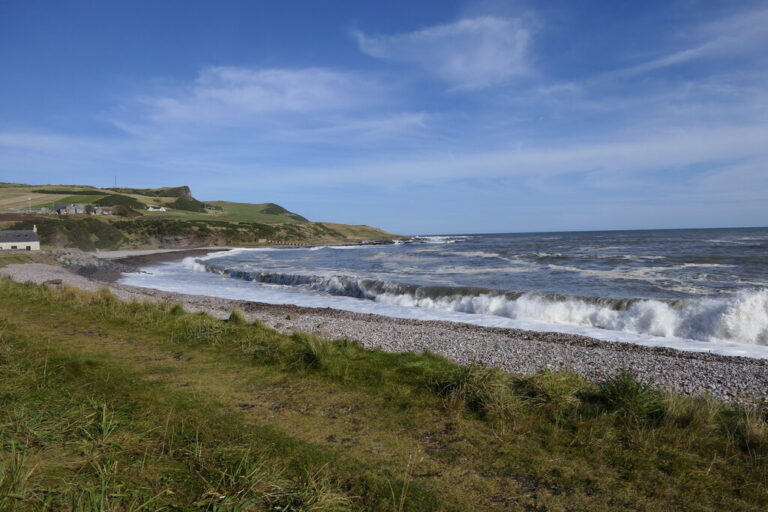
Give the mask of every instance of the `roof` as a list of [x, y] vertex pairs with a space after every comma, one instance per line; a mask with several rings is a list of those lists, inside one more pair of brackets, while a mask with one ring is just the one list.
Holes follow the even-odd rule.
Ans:
[[19, 242], [38, 242], [39, 240], [37, 233], [31, 230], [0, 230], [0, 243]]

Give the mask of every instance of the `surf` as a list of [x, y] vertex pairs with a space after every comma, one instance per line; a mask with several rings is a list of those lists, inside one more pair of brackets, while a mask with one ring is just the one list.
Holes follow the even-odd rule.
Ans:
[[255, 271], [212, 264], [200, 259], [187, 258], [182, 265], [196, 272], [204, 271], [255, 283], [287, 287], [307, 292], [354, 298], [392, 305], [472, 314], [491, 315], [517, 320], [531, 321], [557, 325], [568, 325], [593, 328], [666, 338], [685, 338], [698, 341], [755, 345], [768, 345], [768, 289], [742, 290], [732, 295], [714, 298], [707, 297], [674, 300], [583, 297], [527, 292], [491, 290], [479, 287], [430, 286], [336, 274], [321, 275], [310, 273]]

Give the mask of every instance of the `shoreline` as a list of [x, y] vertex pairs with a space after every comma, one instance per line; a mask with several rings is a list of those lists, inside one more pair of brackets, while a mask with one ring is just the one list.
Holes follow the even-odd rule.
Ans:
[[[282, 332], [304, 332], [332, 339], [347, 338], [357, 341], [367, 348], [396, 352], [420, 352], [426, 350], [441, 354], [461, 364], [476, 362], [501, 368], [507, 372], [524, 375], [534, 373], [544, 368], [574, 372], [589, 379], [600, 380], [623, 369], [630, 369], [644, 381], [659, 388], [684, 394], [706, 394], [729, 401], [746, 402], [765, 396], [768, 391], [768, 360], [739, 356], [729, 356], [607, 341], [571, 334], [489, 327], [443, 321], [404, 319], [332, 309], [270, 304], [200, 295], [189, 295], [131, 286], [95, 279], [59, 266], [36, 263], [6, 266], [0, 273], [18, 281], [54, 285], [63, 284], [94, 291], [106, 286], [121, 300], [149, 300], [181, 303], [190, 312], [205, 312], [224, 319], [235, 309], [242, 310], [249, 321], [259, 321]], [[213, 248], [173, 251], [127, 256], [121, 259], [145, 265], [225, 249]]]
[[159, 252], [154, 252], [143, 254], [138, 254], [123, 256], [122, 255], [114, 258], [106, 257], [101, 258], [122, 264], [132, 266], [137, 268], [153, 265], [159, 263], [177, 260], [193, 256], [202, 256], [210, 253], [227, 251], [234, 248], [224, 247], [222, 248], [202, 248], [196, 249], [174, 250]]

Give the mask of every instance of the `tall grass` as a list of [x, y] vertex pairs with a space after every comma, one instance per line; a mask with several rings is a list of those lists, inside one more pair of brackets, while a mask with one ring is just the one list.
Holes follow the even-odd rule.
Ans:
[[[56, 290], [0, 280], [0, 394], [6, 405], [0, 413], [0, 509], [35, 510], [49, 502], [76, 510], [153, 510], [179, 503], [184, 510], [449, 510], [457, 495], [444, 492], [459, 484], [479, 509], [516, 508], [609, 510], [670, 508], [761, 510], [768, 506], [768, 427], [765, 405], [739, 406], [704, 397], [685, 397], [653, 389], [627, 370], [599, 382], [589, 382], [571, 373], [545, 371], [522, 377], [478, 364], [460, 366], [434, 354], [389, 353], [366, 349], [350, 340], [328, 340], [305, 334], [282, 335], [235, 312], [226, 320], [185, 312], [178, 304], [121, 302], [104, 290], [92, 294], [65, 287]], [[302, 397], [340, 396], [365, 412], [349, 418], [352, 426], [372, 439], [403, 436], [405, 454], [418, 447], [436, 469], [417, 477], [416, 463], [402, 461], [396, 472], [373, 456], [342, 457], [336, 452], [290, 435], [290, 422], [273, 429], [268, 414], [262, 426], [245, 428], [240, 418], [212, 403], [137, 377], [125, 362], [95, 362], [53, 349], [40, 318], [65, 326], [86, 326], [94, 348], [111, 339], [130, 339], [137, 354], [146, 348], [220, 359], [244, 374], [254, 371], [251, 383], [300, 401]], [[472, 481], [458, 478], [460, 471], [471, 471]], [[498, 493], [515, 495], [505, 502]]]

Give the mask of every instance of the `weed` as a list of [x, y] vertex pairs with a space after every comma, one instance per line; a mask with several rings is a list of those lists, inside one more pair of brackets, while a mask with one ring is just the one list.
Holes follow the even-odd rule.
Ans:
[[30, 489], [29, 483], [32, 476], [36, 470], [36, 466], [29, 461], [27, 456], [17, 450], [13, 450], [9, 453], [4, 453], [0, 454], [0, 504], [7, 506], [15, 500], [23, 500], [27, 495]]

